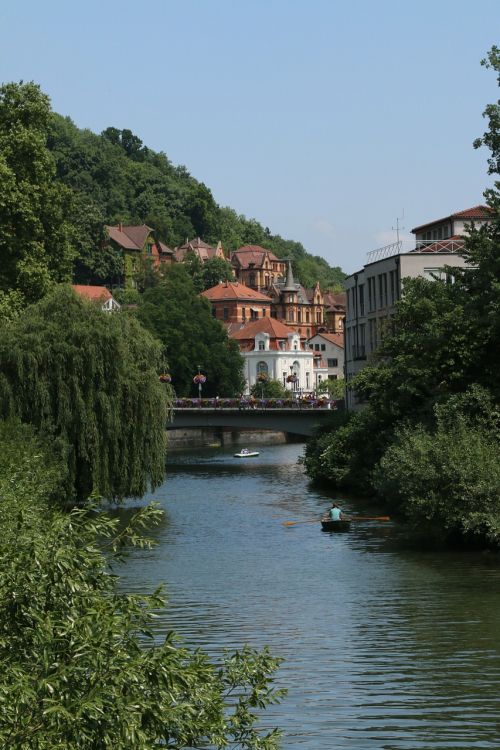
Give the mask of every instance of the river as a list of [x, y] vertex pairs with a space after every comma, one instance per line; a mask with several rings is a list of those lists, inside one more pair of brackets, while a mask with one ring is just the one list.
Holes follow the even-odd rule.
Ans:
[[[147, 592], [164, 582], [169, 603], [159, 622], [159, 631], [176, 630], [190, 647], [201, 646], [216, 658], [226, 648], [269, 645], [273, 654], [284, 658], [275, 682], [289, 691], [284, 702], [265, 711], [264, 724], [284, 729], [284, 750], [364, 750], [449, 750], [457, 748], [500, 748], [500, 689], [500, 563], [484, 554], [422, 550], [408, 544], [402, 527], [394, 522], [359, 522], [346, 534], [323, 533], [315, 522], [286, 527], [282, 521], [313, 519], [329, 505], [329, 495], [309, 485], [297, 460], [303, 448], [300, 444], [261, 447], [259, 458], [236, 459], [228, 448], [169, 455], [166, 481], [153, 497], [166, 509], [165, 521], [155, 531], [157, 546], [151, 550], [134, 550], [120, 571], [125, 590]], [[345, 499], [340, 503], [347, 512], [373, 514], [376, 508]], [[135, 504], [131, 502], [120, 513], [128, 513]]]

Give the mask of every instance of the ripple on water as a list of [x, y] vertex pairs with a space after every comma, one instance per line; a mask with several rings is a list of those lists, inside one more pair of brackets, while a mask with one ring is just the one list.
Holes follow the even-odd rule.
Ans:
[[[127, 590], [145, 591], [164, 581], [169, 602], [157, 625], [158, 639], [174, 628], [189, 645], [204, 647], [214, 658], [247, 642], [256, 647], [267, 645], [284, 660], [276, 681], [290, 691], [282, 705], [271, 707], [262, 718], [263, 726], [281, 725], [285, 733], [283, 747], [287, 750], [343, 750], [454, 750], [458, 748], [498, 748], [500, 653], [500, 570], [494, 565], [487, 566], [481, 556], [410, 551], [398, 543], [399, 531], [397, 524], [360, 523], [348, 534], [323, 534], [316, 523], [284, 527], [281, 521], [316, 519], [329, 502], [329, 496], [311, 488], [296, 461], [300, 445], [265, 446], [252, 464], [239, 462], [223, 451], [177, 456], [157, 497], [167, 511], [167, 521], [156, 532], [158, 548], [134, 552], [120, 572]], [[350, 512], [364, 513], [364, 504], [347, 498], [341, 503]]]

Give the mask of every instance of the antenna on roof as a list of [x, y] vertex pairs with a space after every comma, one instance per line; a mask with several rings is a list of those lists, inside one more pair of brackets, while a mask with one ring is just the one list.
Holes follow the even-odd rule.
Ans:
[[397, 217], [396, 220], [396, 227], [393, 226], [392, 229], [396, 231], [397, 235], [397, 243], [399, 246], [400, 240], [399, 233], [400, 229], [404, 229], [406, 227], [400, 226], [399, 222], [404, 220], [404, 208], [402, 212], [402, 217]]

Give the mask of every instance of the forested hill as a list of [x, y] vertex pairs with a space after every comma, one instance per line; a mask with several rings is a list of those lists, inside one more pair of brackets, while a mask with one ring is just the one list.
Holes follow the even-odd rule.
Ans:
[[163, 152], [156, 152], [143, 145], [142, 141], [130, 131], [109, 127], [99, 135], [80, 129], [68, 118], [53, 114], [48, 145], [56, 160], [58, 178], [75, 191], [75, 212], [73, 218], [78, 228], [79, 256], [88, 258], [98, 277], [101, 270], [94, 249], [98, 246], [103, 225], [121, 222], [125, 224], [147, 224], [156, 230], [159, 238], [171, 247], [198, 236], [213, 245], [221, 240], [226, 253], [247, 244], [260, 245], [271, 250], [279, 257], [292, 257], [295, 273], [304, 286], [312, 286], [319, 279], [323, 288], [339, 288], [346, 276], [339, 267], [331, 267], [323, 258], [309, 254], [301, 243], [275, 235], [257, 221], [238, 214], [231, 208], [218, 206], [209, 188], [191, 176], [184, 166], [174, 166]]

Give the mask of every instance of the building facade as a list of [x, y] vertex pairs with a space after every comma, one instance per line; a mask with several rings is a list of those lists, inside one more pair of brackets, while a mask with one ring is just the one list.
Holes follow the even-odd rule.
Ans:
[[162, 264], [171, 264], [174, 260], [174, 251], [154, 237], [154, 230], [146, 225], [136, 226], [120, 224], [105, 227], [110, 243], [121, 252], [123, 259], [123, 287], [128, 288], [136, 288], [136, 279], [141, 270], [141, 264], [149, 261], [158, 270]]
[[81, 297], [91, 301], [99, 305], [102, 311], [107, 312], [112, 312], [120, 310], [120, 305], [114, 298], [110, 291], [105, 286], [83, 285], [72, 285], [72, 289]]
[[262, 372], [269, 378], [281, 382], [286, 389], [297, 396], [314, 392], [319, 374], [320, 379], [326, 377], [326, 368], [315, 370], [313, 351], [307, 348], [298, 331], [294, 331], [279, 321], [268, 317], [253, 321], [229, 335], [237, 342], [245, 362], [244, 373], [246, 384], [246, 394], [258, 381], [258, 377]]
[[331, 380], [344, 379], [344, 338], [342, 333], [334, 334], [323, 332], [317, 334], [309, 339], [307, 343], [308, 347], [313, 353], [314, 359], [322, 360], [324, 367], [326, 364], [326, 377]]
[[485, 206], [477, 206], [412, 229], [416, 239], [416, 248], [407, 252], [402, 252], [402, 242], [368, 253], [368, 261], [364, 267], [346, 279], [345, 366], [347, 408], [352, 409], [360, 408], [355, 395], [349, 387], [349, 382], [366, 364], [371, 355], [378, 347], [390, 324], [390, 319], [394, 314], [395, 306], [403, 291], [403, 279], [421, 276], [433, 280], [443, 279], [447, 276], [444, 267], [464, 267], [466, 263], [460, 252], [464, 246], [464, 236], [468, 224], [472, 222], [477, 226], [492, 219], [490, 209]]
[[227, 327], [229, 331], [242, 327], [250, 321], [262, 318], [271, 318], [272, 300], [267, 295], [250, 288], [236, 281], [224, 281], [200, 294], [210, 302], [213, 316]]

